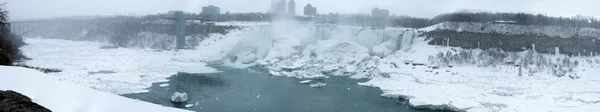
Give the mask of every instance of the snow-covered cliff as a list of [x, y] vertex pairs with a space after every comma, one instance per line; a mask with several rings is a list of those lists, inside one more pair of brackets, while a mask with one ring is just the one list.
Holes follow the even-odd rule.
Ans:
[[449, 30], [461, 32], [486, 33], [495, 33], [509, 35], [529, 35], [533, 37], [536, 36], [546, 36], [550, 37], [571, 38], [596, 39], [600, 39], [600, 29], [590, 28], [565, 27], [557, 26], [526, 25], [503, 24], [487, 23], [483, 23], [461, 22], [444, 22], [432, 26], [421, 29], [421, 30], [426, 31], [445, 30]]

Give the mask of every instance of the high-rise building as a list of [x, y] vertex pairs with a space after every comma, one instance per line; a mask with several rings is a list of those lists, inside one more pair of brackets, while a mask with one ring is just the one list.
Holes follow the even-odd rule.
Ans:
[[304, 9], [304, 15], [311, 16], [316, 16], [317, 14], [317, 8], [312, 6], [313, 5], [309, 4], [305, 6]]
[[206, 17], [206, 18], [210, 18], [211, 19], [216, 20], [220, 14], [220, 7], [212, 6], [214, 5], [210, 5], [208, 6], [202, 7], [202, 15]]
[[389, 16], [390, 12], [389, 14], [389, 10], [383, 9], [375, 8], [372, 10], [372, 14], [370, 14], [374, 17], [384, 17], [384, 18]]
[[295, 7], [296, 9], [296, 5], [294, 1], [295, 0], [290, 0], [288, 6], [288, 14], [294, 16], [295, 16], [296, 12]]

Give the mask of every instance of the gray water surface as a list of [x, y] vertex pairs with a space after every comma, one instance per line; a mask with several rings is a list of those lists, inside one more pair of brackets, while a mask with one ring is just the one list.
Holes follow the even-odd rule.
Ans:
[[[382, 92], [377, 88], [360, 86], [355, 83], [359, 82], [363, 82], [367, 80], [360, 80], [350, 79], [346, 77], [331, 77], [327, 79], [319, 81], [314, 81], [311, 83], [322, 82], [327, 83], [327, 86], [320, 88], [312, 88], [307, 84], [299, 84], [300, 79], [284, 77], [271, 76], [264, 70], [260, 68], [231, 68], [219, 66], [211, 66], [223, 72], [218, 73], [200, 74], [194, 74], [180, 73], [169, 78], [169, 82], [153, 84], [148, 93], [130, 94], [122, 95], [127, 97], [171, 107], [176, 107], [196, 111], [222, 112], [226, 111], [239, 112], [418, 112], [426, 110], [417, 110], [410, 108], [407, 104], [401, 103], [396, 99], [386, 98], [379, 96]], [[170, 102], [172, 93], [177, 92], [186, 92], [189, 96], [189, 100], [186, 104], [198, 104], [192, 107], [188, 108], [183, 107], [184, 104], [175, 104]], [[170, 84], [166, 87], [159, 87], [159, 84]]]

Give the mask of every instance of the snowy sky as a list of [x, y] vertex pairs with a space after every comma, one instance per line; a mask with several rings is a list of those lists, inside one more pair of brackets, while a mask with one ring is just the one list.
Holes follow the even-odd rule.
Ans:
[[[317, 7], [319, 13], [339, 12], [340, 13], [363, 13], [367, 14], [375, 7], [390, 9], [391, 13], [397, 15], [408, 15], [418, 17], [432, 17], [441, 13], [454, 12], [465, 9], [477, 11], [508, 12], [518, 12], [541, 13], [553, 16], [573, 16], [579, 14], [600, 17], [600, 8], [596, 6], [600, 1], [594, 0], [295, 0], [297, 5], [297, 14], [301, 14], [303, 6], [310, 3]], [[189, 12], [200, 12], [202, 6], [209, 5], [215, 5], [220, 6], [223, 13], [226, 11], [235, 12], [266, 12], [270, 9], [271, 0], [0, 0], [1, 2], [5, 2], [7, 7], [10, 12], [10, 19], [15, 20], [56, 17], [80, 15], [110, 15], [119, 14], [124, 15], [135, 14], [139, 15], [144, 14], [164, 13], [170, 10], [183, 10]]]

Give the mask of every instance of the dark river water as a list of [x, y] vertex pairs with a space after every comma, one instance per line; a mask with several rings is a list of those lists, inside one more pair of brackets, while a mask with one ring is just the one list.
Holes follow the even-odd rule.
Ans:
[[[327, 86], [320, 88], [312, 88], [307, 84], [299, 84], [300, 79], [284, 77], [270, 76], [265, 70], [258, 68], [232, 68], [220, 66], [211, 66], [223, 72], [206, 74], [193, 74], [181, 73], [170, 77], [168, 82], [153, 84], [148, 93], [130, 94], [123, 95], [123, 96], [166, 106], [186, 109], [196, 111], [221, 112], [229, 111], [234, 112], [419, 112], [427, 110], [417, 110], [410, 108], [407, 104], [401, 103], [396, 99], [386, 98], [379, 96], [382, 92], [377, 88], [361, 86], [356, 84], [358, 82], [363, 82], [367, 80], [357, 80], [346, 77], [331, 77], [328, 79], [320, 81], [314, 81], [311, 83], [322, 82], [327, 83]], [[176, 91], [185, 92], [189, 95], [189, 99], [186, 104], [198, 104], [189, 108], [184, 107], [185, 104], [175, 104], [171, 102], [171, 95]], [[170, 84], [165, 87], [160, 87], [161, 84]]]

